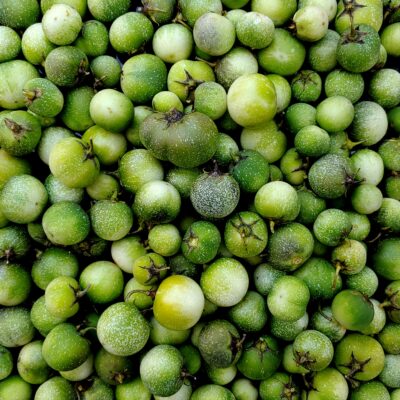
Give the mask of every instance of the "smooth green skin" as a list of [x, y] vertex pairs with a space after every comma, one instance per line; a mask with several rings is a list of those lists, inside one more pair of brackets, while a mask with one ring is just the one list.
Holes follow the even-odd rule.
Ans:
[[35, 221], [42, 213], [48, 201], [48, 195], [44, 185], [36, 178], [30, 175], [25, 174], [12, 177], [7, 181], [2, 190], [0, 196], [0, 209], [7, 219], [18, 224], [24, 224]]
[[152, 21], [158, 25], [163, 24], [170, 22], [173, 18], [175, 10], [175, 2], [168, 0], [145, 0], [144, 5], [144, 10], [146, 14]]
[[100, 201], [101, 200], [111, 200], [116, 198], [121, 189], [120, 186], [119, 181], [113, 176], [103, 172], [100, 172], [94, 182], [90, 185], [86, 187], [86, 191], [89, 196], [94, 200]]
[[205, 368], [206, 368], [206, 372], [210, 382], [214, 384], [225, 385], [229, 384], [235, 377], [238, 371], [236, 365], [232, 365], [226, 368], [219, 368], [211, 367], [211, 366], [207, 364]]
[[400, 93], [399, 89], [400, 81], [400, 74], [397, 70], [389, 68], [384, 68], [374, 73], [371, 80], [369, 84], [368, 92], [372, 99], [386, 109], [392, 108], [396, 106], [400, 103]]
[[229, 309], [228, 314], [231, 321], [244, 332], [254, 332], [262, 329], [267, 321], [267, 313], [265, 300], [258, 292], [252, 291], [248, 291], [243, 299], [236, 305]]
[[358, 370], [350, 376], [361, 381], [368, 381], [373, 379], [381, 373], [384, 367], [385, 359], [385, 355], [382, 347], [378, 341], [370, 336], [357, 333], [352, 333], [346, 335], [337, 345], [335, 349], [334, 363], [340, 372], [344, 374], [349, 374], [352, 369], [346, 365], [351, 364], [353, 356], [358, 362], [362, 362], [368, 359], [371, 359], [364, 366], [361, 371]]
[[338, 323], [332, 315], [332, 311], [330, 306], [326, 306], [314, 313], [311, 318], [310, 323], [310, 327], [319, 331], [328, 337], [333, 343], [337, 342], [343, 338], [346, 333], [346, 329]]
[[[378, 61], [380, 53], [380, 41], [379, 34], [370, 25], [362, 24], [355, 28], [356, 35], [354, 40], [352, 40], [350, 29], [345, 30], [341, 35], [338, 45], [336, 55], [338, 63], [341, 67], [350, 72], [359, 73], [365, 72], [372, 68]], [[361, 41], [358, 40], [362, 37]]]
[[73, 382], [81, 381], [88, 378], [93, 374], [94, 370], [93, 366], [94, 362], [93, 354], [91, 353], [90, 353], [86, 360], [80, 365], [77, 367], [73, 369], [66, 371], [60, 371], [60, 375], [66, 379]]
[[33, 152], [38, 144], [41, 137], [42, 131], [39, 120], [25, 110], [18, 110], [0, 115], [0, 144], [3, 149], [13, 156], [23, 156]]
[[334, 348], [330, 339], [322, 333], [316, 330], [308, 329], [298, 334], [293, 343], [293, 351], [295, 358], [300, 362], [298, 363], [311, 371], [321, 371], [328, 367], [332, 360], [334, 355]]
[[44, 63], [45, 72], [48, 79], [58, 86], [65, 87], [74, 87], [78, 83], [81, 76], [85, 74], [89, 66], [89, 62], [86, 54], [76, 47], [72, 46], [60, 46], [50, 51], [47, 56]]
[[58, 179], [51, 174], [44, 180], [44, 185], [48, 194], [49, 202], [52, 204], [62, 201], [71, 201], [79, 204], [82, 200], [84, 195], [84, 190], [81, 188], [70, 188], [64, 184]]
[[31, 287], [31, 278], [29, 273], [20, 265], [7, 262], [0, 262], [0, 305], [5, 306], [15, 306], [21, 304], [28, 298]]
[[122, 69], [117, 59], [112, 57], [108, 55], [100, 55], [91, 60], [90, 69], [95, 79], [95, 81], [100, 87], [111, 88], [115, 87], [119, 83]]
[[332, 154], [326, 154], [315, 161], [312, 165], [308, 173], [308, 177], [311, 188], [315, 194], [324, 199], [333, 199], [341, 197], [346, 191], [346, 179], [352, 176], [352, 170], [349, 159], [343, 156]]
[[217, 254], [221, 241], [221, 235], [217, 227], [213, 223], [206, 221], [196, 221], [190, 225], [183, 236], [181, 248], [183, 255], [190, 261], [196, 264], [204, 264], [209, 262], [214, 259]]
[[96, 92], [90, 87], [86, 86], [82, 86], [68, 91], [65, 97], [65, 104], [60, 116], [64, 124], [73, 131], [83, 132], [95, 124], [90, 114], [90, 103]]
[[400, 275], [395, 267], [400, 259], [400, 239], [393, 237], [382, 240], [378, 245], [377, 249], [372, 258], [373, 262], [372, 266], [375, 272], [380, 276], [386, 279], [391, 280], [396, 280], [400, 279]]
[[386, 353], [391, 354], [400, 354], [400, 348], [399, 335], [398, 337], [400, 325], [396, 323], [392, 322], [387, 322], [383, 328], [378, 334], [377, 338]]
[[216, 120], [223, 116], [227, 109], [227, 95], [225, 90], [223, 86], [216, 82], [205, 82], [196, 87], [194, 94], [194, 110], [200, 112], [209, 116], [212, 120]]
[[114, 20], [121, 15], [129, 11], [130, 4], [130, 0], [100, 0], [102, 1], [94, 0], [88, 0], [87, 5], [90, 12], [95, 19], [104, 22], [110, 22]]
[[386, 168], [392, 171], [400, 171], [400, 163], [397, 158], [398, 152], [400, 148], [400, 139], [393, 138], [383, 142], [379, 147], [378, 152], [382, 159], [385, 167]]
[[283, 276], [276, 281], [267, 298], [267, 302], [268, 308], [272, 315], [275, 317], [285, 321], [295, 321], [301, 318], [304, 314], [310, 298], [310, 293], [306, 284], [299, 278], [292, 276]]
[[52, 204], [45, 212], [42, 221], [43, 228], [49, 240], [54, 244], [67, 245], [72, 245], [83, 241], [89, 233], [90, 227], [90, 222], [89, 217], [79, 205], [75, 203], [67, 201]]
[[148, 388], [153, 395], [160, 396], [170, 396], [177, 392], [181, 387], [183, 383], [182, 376], [183, 358], [178, 349], [170, 345], [159, 345], [155, 346], [145, 354], [140, 363], [140, 376], [144, 385]]
[[77, 38], [82, 27], [82, 20], [81, 16], [77, 10], [69, 5], [65, 4], [55, 4], [45, 12], [42, 18], [42, 24], [43, 30], [47, 38], [53, 43], [59, 46], [71, 44]]
[[99, 399], [104, 400], [114, 400], [114, 391], [112, 387], [104, 382], [98, 377], [93, 377], [90, 388], [83, 388], [83, 391], [79, 391], [79, 395], [82, 400], [95, 400]]
[[239, 184], [240, 188], [246, 192], [257, 192], [263, 185], [267, 183], [270, 174], [269, 165], [263, 156], [257, 150], [242, 150], [235, 158], [235, 164], [231, 170], [232, 175]]
[[51, 173], [63, 183], [67, 186], [73, 188], [83, 188], [93, 183], [99, 173], [100, 168], [98, 159], [92, 153], [92, 149], [84, 142], [80, 139], [73, 137], [63, 139], [56, 143], [51, 150], [49, 158], [49, 165]]
[[41, 253], [33, 263], [31, 273], [33, 281], [40, 289], [45, 290], [47, 286], [52, 280], [58, 276], [68, 276], [75, 278], [78, 274], [78, 261], [75, 255], [67, 250], [55, 247], [49, 247]]
[[155, 345], [166, 344], [175, 346], [183, 343], [189, 338], [191, 333], [190, 329], [180, 330], [176, 330], [167, 328], [160, 324], [155, 317], [152, 317], [150, 321], [151, 330], [150, 335], [150, 341]]
[[99, 341], [106, 350], [115, 355], [124, 356], [133, 355], [142, 349], [145, 345], [149, 337], [150, 332], [150, 328], [147, 322], [138, 309], [133, 304], [118, 302], [108, 307], [100, 316], [97, 326], [97, 333]]
[[135, 215], [141, 221], [160, 223], [169, 223], [177, 217], [181, 207], [181, 199], [178, 191], [174, 186], [167, 182], [158, 180], [154, 180], [146, 183], [140, 187], [136, 194], [132, 207]]
[[390, 319], [394, 322], [399, 322], [400, 318], [399, 319], [398, 305], [400, 300], [398, 295], [400, 286], [400, 281], [396, 280], [389, 283], [385, 289], [386, 298], [386, 302], [382, 304], [388, 307], [387, 312], [388, 315]]
[[391, 400], [390, 394], [388, 390], [384, 384], [378, 381], [372, 381], [374, 382], [369, 382], [362, 384], [357, 388], [353, 390], [350, 398], [352, 400]]
[[292, 95], [290, 85], [287, 79], [279, 75], [275, 74], [267, 74], [267, 77], [271, 80], [275, 87], [277, 99], [277, 114], [287, 109], [290, 103]]
[[166, 261], [162, 256], [156, 253], [145, 254], [136, 258], [133, 262], [131, 266], [131, 271], [138, 282], [143, 285], [147, 285], [156, 284], [165, 278], [168, 269]]
[[283, 372], [276, 372], [270, 377], [260, 383], [259, 389], [259, 393], [261, 400], [280, 400], [286, 393], [290, 393], [290, 400], [299, 400], [299, 393], [297, 385], [292, 382], [291, 377], [287, 374]]
[[[356, 9], [353, 15], [354, 21], [353, 19], [354, 26], [362, 24], [368, 24], [378, 32], [380, 30], [383, 20], [383, 14], [382, 3], [378, 0], [361, 0], [356, 3], [362, 7]], [[339, 0], [338, 5], [337, 12], [335, 20], [335, 28], [337, 32], [342, 33], [350, 27], [351, 23], [350, 17], [348, 13], [341, 13], [344, 9], [344, 4], [343, 0]]]
[[[200, 169], [194, 168], [183, 168], [178, 167], [174, 168], [171, 168], [166, 175], [165, 180], [169, 183], [173, 185], [178, 191], [182, 199], [183, 198], [188, 198], [190, 195], [190, 191], [192, 186], [194, 182], [201, 173]], [[216, 154], [214, 154], [214, 158], [216, 158]], [[236, 141], [235, 143], [237, 148]], [[217, 150], [218, 153], [218, 147]]]
[[23, 227], [16, 225], [11, 225], [0, 229], [0, 258], [8, 260], [13, 258], [17, 259], [21, 258], [26, 255], [30, 248], [31, 244], [30, 239], [26, 231]]
[[187, 372], [194, 375], [195, 374], [200, 370], [202, 362], [202, 359], [199, 351], [196, 347], [192, 345], [192, 344], [186, 343], [179, 347], [179, 351], [180, 351], [183, 357], [184, 361], [183, 365]]
[[315, 157], [319, 157], [325, 154], [329, 151], [330, 147], [330, 137], [328, 133], [324, 130], [315, 125], [311, 125], [303, 128], [296, 134], [294, 143], [297, 150], [300, 154], [304, 156]]
[[37, 153], [42, 162], [48, 165], [49, 163], [49, 156], [52, 149], [55, 144], [59, 141], [64, 138], [68, 138], [74, 137], [73, 133], [68, 129], [63, 127], [57, 126], [51, 126], [43, 130], [41, 138], [39, 143], [37, 147]]
[[224, 241], [227, 248], [233, 255], [243, 258], [251, 257], [259, 255], [266, 247], [268, 239], [268, 232], [266, 224], [258, 214], [247, 211], [243, 211], [231, 217], [226, 223], [224, 231]]
[[45, 400], [49, 398], [56, 398], [60, 400], [70, 400], [76, 398], [76, 393], [71, 383], [64, 378], [60, 376], [55, 376], [46, 381], [40, 385], [36, 391], [35, 396], [35, 400]]
[[397, 200], [400, 200], [400, 177], [392, 176], [391, 176], [385, 179], [385, 190], [387, 197], [393, 198]]
[[[196, 279], [199, 277], [201, 271], [199, 270], [198, 266], [190, 261], [189, 261], [183, 254], [179, 253], [173, 257], [169, 259], [170, 267], [172, 274], [179, 274], [187, 276]], [[207, 300], [206, 303], [207, 306]]]
[[352, 228], [350, 217], [342, 210], [334, 208], [330, 208], [321, 212], [317, 217], [313, 225], [313, 233], [320, 242], [328, 246], [337, 246], [348, 236]]
[[281, 364], [282, 356], [277, 340], [273, 336], [262, 335], [252, 342], [248, 342], [244, 345], [244, 349], [237, 363], [238, 370], [247, 378], [254, 380], [264, 380], [271, 376]]
[[398, 45], [400, 36], [400, 22], [396, 22], [385, 27], [381, 33], [381, 42], [385, 49], [388, 55], [391, 56], [398, 57], [400, 54], [400, 46]]
[[291, 374], [305, 374], [309, 371], [307, 369], [300, 365], [298, 365], [295, 359], [293, 351], [293, 345], [289, 344], [284, 347], [283, 351], [282, 366], [285, 372], [287, 372]]
[[380, 209], [383, 199], [383, 195], [379, 188], [371, 184], [364, 184], [357, 187], [352, 194], [351, 199], [352, 206], [355, 211], [361, 214], [370, 214]]
[[190, 27], [193, 27], [197, 19], [202, 15], [207, 12], [213, 12], [217, 14], [222, 14], [222, 4], [220, 0], [202, 0], [196, 3], [195, 8], [193, 3], [189, 0], [180, 0], [179, 5], [184, 19]]
[[75, 279], [68, 276], [58, 276], [51, 281], [47, 286], [45, 290], [45, 305], [50, 314], [58, 318], [68, 318], [74, 315], [78, 312], [79, 308], [78, 298], [77, 295], [80, 289], [78, 282]]
[[281, 181], [275, 181], [264, 184], [257, 192], [254, 201], [255, 208], [260, 215], [271, 220], [276, 221], [285, 222], [294, 220], [297, 216], [300, 210], [300, 206], [296, 190], [292, 186], [285, 182]]
[[306, 189], [301, 189], [297, 191], [298, 198], [300, 205], [300, 211], [296, 219], [296, 221], [301, 223], [307, 225], [313, 224], [316, 219], [321, 212], [325, 210], [327, 206], [325, 200], [315, 195], [313, 192]]
[[235, 47], [220, 59], [215, 68], [215, 73], [218, 81], [227, 91], [237, 77], [247, 74], [256, 73], [258, 72], [258, 65], [256, 57], [247, 49], [242, 47]]
[[44, 359], [42, 353], [43, 341], [37, 340], [27, 344], [23, 347], [21, 349], [18, 356], [17, 369], [20, 376], [27, 382], [31, 384], [40, 384], [46, 381], [50, 374], [50, 368]]
[[211, 12], [206, 12], [197, 19], [193, 27], [193, 36], [194, 42], [199, 49], [205, 53], [212, 56], [220, 56], [225, 54], [232, 48], [236, 38], [235, 33], [235, 28], [232, 22], [227, 18], [219, 14]]
[[304, 167], [304, 161], [295, 147], [291, 147], [285, 152], [280, 160], [279, 167], [284, 177], [284, 180], [288, 183], [293, 186], [302, 186], [307, 176]]
[[0, 51], [0, 62], [9, 61], [17, 57], [21, 50], [21, 39], [17, 32], [11, 28], [6, 26], [0, 26], [0, 36], [2, 43], [2, 48]]
[[99, 21], [95, 20], [88, 20], [83, 23], [82, 28], [80, 34], [74, 43], [74, 45], [83, 51], [87, 56], [92, 57], [96, 57], [104, 55], [106, 53], [109, 42], [108, 31], [107, 27]]
[[212, 159], [216, 160], [218, 166], [227, 165], [234, 161], [239, 154], [239, 147], [235, 140], [229, 135], [224, 133], [220, 133], [218, 138], [217, 145], [217, 149]]
[[344, 274], [352, 275], [358, 273], [365, 267], [367, 258], [367, 252], [365, 244], [356, 240], [349, 239], [345, 239], [343, 242], [334, 248], [331, 254], [331, 259], [332, 263], [336, 266], [336, 268], [340, 267], [340, 271]]
[[311, 69], [317, 72], [328, 72], [334, 69], [337, 63], [336, 56], [336, 50], [338, 42], [339, 42], [340, 36], [335, 30], [328, 29], [324, 37], [315, 43], [311, 45], [307, 54], [307, 60], [310, 65]]
[[11, 110], [25, 107], [25, 101], [22, 89], [29, 80], [40, 77], [35, 67], [26, 61], [24, 60], [11, 60], [0, 64], [0, 73], [3, 78], [0, 84], [0, 107]]
[[133, 224], [133, 215], [131, 210], [126, 203], [112, 200], [101, 200], [94, 204], [89, 211], [90, 220], [93, 231], [101, 238], [105, 240], [112, 241], [119, 240], [125, 237], [129, 232]]
[[41, 335], [45, 337], [54, 327], [61, 323], [65, 321], [65, 318], [55, 316], [50, 313], [46, 307], [45, 302], [45, 296], [43, 295], [36, 300], [33, 304], [31, 309], [30, 316], [33, 326], [38, 330]]
[[55, 4], [63, 3], [69, 5], [77, 10], [82, 18], [83, 18], [87, 10], [87, 1], [83, 0], [41, 0], [40, 2], [40, 6], [43, 14], [50, 8]]
[[389, 198], [383, 198], [381, 207], [379, 209], [376, 218], [379, 225], [382, 229], [387, 229], [390, 231], [395, 233], [400, 232], [400, 225], [399, 221], [400, 211], [400, 201], [395, 199]]
[[164, 61], [164, 62], [173, 64], [178, 61], [189, 59], [193, 48], [193, 37], [191, 31], [183, 25], [172, 23], [170, 24], [162, 25], [154, 33], [152, 41], [152, 46], [154, 54]]
[[217, 400], [234, 400], [235, 398], [232, 392], [228, 389], [226, 387], [215, 384], [206, 384], [201, 386], [194, 391], [190, 399], [193, 400], [205, 400], [211, 398]]
[[308, 325], [309, 319], [307, 311], [302, 317], [295, 321], [285, 321], [278, 318], [272, 316], [270, 324], [270, 329], [272, 334], [277, 338], [289, 342], [294, 340], [298, 334], [306, 329]]
[[292, 0], [288, 1], [280, 0], [269, 1], [263, 0], [251, 0], [251, 10], [254, 11], [259, 12], [271, 18], [275, 26], [281, 26], [286, 22], [293, 16], [296, 11], [297, 7], [296, 1]]
[[259, 65], [268, 72], [284, 76], [294, 75], [302, 66], [305, 60], [306, 52], [304, 45], [287, 31], [280, 28], [276, 28], [272, 43], [267, 47], [259, 51], [257, 56]]
[[87, 297], [93, 302], [102, 304], [111, 302], [119, 297], [123, 290], [124, 283], [122, 270], [115, 264], [108, 261], [98, 261], [88, 265], [81, 273], [79, 279], [79, 284], [83, 290], [87, 289]]
[[251, 48], [252, 49], [261, 49], [266, 47], [273, 41], [275, 27], [273, 21], [266, 15], [254, 11], [252, 12], [248, 12], [240, 16], [235, 26], [237, 38], [243, 45]]
[[364, 329], [360, 330], [360, 332], [366, 335], [376, 335], [382, 330], [386, 323], [387, 318], [386, 316], [386, 312], [382, 306], [381, 308], [380, 302], [375, 299], [370, 299], [373, 305], [374, 311], [374, 315], [373, 319], [369, 325]]
[[129, 191], [135, 193], [138, 191], [141, 186], [148, 182], [156, 180], [162, 180], [164, 176], [164, 170], [160, 162], [146, 149], [135, 149], [127, 152], [123, 155], [119, 163], [119, 167], [118, 171], [122, 185]]
[[181, 275], [173, 275], [164, 279], [157, 289], [154, 301], [153, 310], [154, 316], [160, 324], [169, 329], [180, 331], [192, 328], [200, 320], [204, 307], [204, 295], [198, 283], [189, 277]]
[[302, 393], [302, 399], [305, 398], [308, 400], [347, 400], [349, 392], [349, 388], [346, 380], [343, 375], [333, 368], [327, 368], [322, 371], [317, 372], [312, 379], [311, 385], [312, 389], [310, 391]]
[[399, 375], [400, 355], [393, 355], [389, 354], [385, 356], [385, 360], [384, 367], [382, 371], [379, 376], [380, 381], [387, 387], [392, 388], [400, 388], [400, 373]]
[[5, 347], [0, 345], [0, 381], [8, 377], [11, 373], [13, 369], [13, 357], [11, 352]]
[[152, 54], [141, 54], [129, 58], [124, 64], [122, 68], [122, 73], [120, 82], [123, 93], [135, 104], [144, 104], [150, 102], [155, 95], [161, 91], [166, 89], [167, 83], [167, 68], [163, 61], [158, 57]]
[[222, 174], [219, 172], [213, 172], [209, 173], [204, 173], [197, 178], [192, 187], [190, 195], [191, 202], [196, 211], [202, 216], [207, 219], [217, 219], [226, 217], [233, 212], [238, 204], [240, 196], [240, 190], [239, 185], [233, 177], [227, 174]]
[[131, 381], [117, 385], [115, 389], [115, 394], [116, 400], [151, 400], [152, 394], [143, 383], [140, 377], [137, 377]]
[[1, 3], [0, 10], [0, 24], [8, 26], [14, 29], [23, 29], [28, 27], [36, 22], [39, 18], [40, 14], [40, 10], [38, 1], [34, 0], [24, 0], [16, 4], [11, 0], [5, 0]]
[[46, 37], [43, 31], [41, 23], [35, 23], [27, 28], [22, 35], [21, 44], [22, 52], [26, 60], [35, 65], [43, 65], [48, 54], [52, 50], [57, 47], [49, 41]]
[[44, 117], [54, 117], [60, 113], [64, 105], [64, 98], [62, 92], [50, 81], [44, 78], [36, 78], [28, 81], [24, 86], [23, 90], [26, 101], [27, 108], [34, 113]]
[[378, 287], [379, 281], [378, 277], [374, 270], [366, 266], [358, 273], [351, 275], [346, 276], [345, 283], [347, 288], [351, 289], [356, 290], [364, 294], [365, 296], [372, 297], [376, 291]]
[[326, 34], [328, 30], [329, 20], [328, 15], [324, 8], [317, 5], [310, 5], [312, 4], [301, 7], [299, 7], [293, 17], [293, 21], [296, 26], [296, 35], [300, 40], [308, 42], [315, 42], [323, 38]]
[[369, 184], [377, 186], [382, 180], [384, 176], [384, 172], [385, 167], [383, 157], [377, 152], [368, 148], [364, 148], [356, 151], [352, 155], [350, 159], [352, 164], [353, 170], [356, 171], [355, 178], [363, 184]]
[[11, 398], [21, 400], [30, 400], [32, 397], [33, 390], [31, 385], [23, 380], [19, 375], [13, 375], [0, 382], [0, 399], [7, 399]]
[[[218, 306], [223, 307], [228, 307], [233, 306], [241, 301], [244, 297], [247, 291], [249, 284], [249, 277], [247, 272], [243, 265], [238, 260], [222, 257], [213, 262], [202, 274], [200, 280], [200, 285], [206, 298], [207, 299]], [[219, 290], [215, 290], [218, 286]]]
[[10, 348], [23, 346], [31, 341], [35, 334], [35, 329], [30, 318], [29, 310], [21, 306], [15, 306], [11, 307], [5, 307], [0, 310], [0, 345]]
[[133, 375], [133, 363], [131, 358], [124, 356], [120, 356], [109, 353], [104, 348], [100, 348], [100, 350], [96, 353], [94, 361], [94, 366], [96, 373], [102, 381], [110, 385], [119, 385], [131, 379]]
[[291, 88], [293, 97], [298, 101], [307, 103], [315, 101], [320, 97], [322, 89], [322, 80], [320, 76], [317, 72], [310, 70], [303, 70], [298, 72], [291, 82]]
[[335, 69], [329, 73], [326, 77], [324, 84], [324, 89], [327, 97], [338, 96], [343, 96], [347, 98], [354, 104], [360, 99], [364, 91], [365, 83], [362, 74], [349, 72], [341, 69]]
[[277, 161], [282, 157], [286, 150], [287, 146], [287, 137], [278, 127], [274, 120], [268, 122], [259, 126], [243, 129], [240, 138], [240, 143], [243, 149], [257, 151], [265, 158], [268, 163], [272, 163]]
[[275, 229], [273, 234], [269, 236], [267, 247], [267, 262], [277, 269], [284, 271], [293, 271], [300, 267], [312, 254], [314, 246], [314, 239], [309, 229], [303, 225], [296, 222], [292, 222], [281, 226]]
[[7, 152], [3, 149], [0, 149], [0, 191], [4, 187], [5, 183], [13, 176], [23, 174], [31, 174], [31, 169], [30, 165], [27, 160], [13, 156]]
[[124, 301], [128, 303], [132, 303], [140, 310], [144, 310], [152, 307], [154, 299], [154, 295], [158, 285], [144, 285], [138, 282], [134, 276], [125, 284], [124, 289]]
[[232, 365], [236, 364], [242, 353], [242, 347], [237, 345], [240, 337], [237, 329], [233, 324], [226, 320], [220, 319], [214, 319], [207, 323], [200, 329], [197, 346], [204, 361], [212, 367], [215, 368], [226, 368]]
[[185, 60], [181, 60], [173, 64], [168, 73], [167, 80], [167, 84], [168, 90], [177, 94], [181, 101], [185, 102], [188, 98], [191, 99], [193, 90], [196, 88], [200, 81], [204, 82], [215, 81], [215, 76], [212, 68], [206, 63], [202, 61]]
[[132, 264], [137, 258], [146, 254], [146, 249], [141, 241], [140, 237], [134, 235], [132, 236], [128, 236], [118, 241], [114, 241], [111, 246], [111, 256], [114, 262], [124, 271], [128, 273], [132, 273]]
[[374, 309], [372, 303], [359, 292], [354, 290], [346, 289], [338, 293], [333, 300], [331, 305], [334, 318], [343, 326], [347, 329], [352, 330], [361, 330], [367, 327], [371, 322], [374, 316]]
[[344, 130], [349, 127], [353, 120], [355, 113], [353, 105], [349, 99], [343, 96], [331, 96], [319, 103], [317, 107], [316, 120], [319, 126], [329, 132], [336, 132]]
[[114, 132], [122, 132], [128, 127], [132, 120], [134, 115], [134, 107], [130, 99], [125, 94], [120, 92], [115, 89], [110, 89], [106, 88], [96, 93], [90, 102], [89, 110], [91, 117], [95, 123], [106, 130]]
[[284, 117], [287, 129], [293, 136], [302, 128], [307, 126], [316, 124], [316, 108], [309, 104], [300, 102], [291, 104], [287, 109]]
[[242, 75], [233, 82], [228, 91], [227, 98], [227, 107], [230, 115], [234, 121], [243, 127], [250, 127], [262, 124], [272, 120], [276, 113], [277, 107], [277, 101], [275, 87], [273, 83], [264, 75], [257, 73], [253, 74]]
[[154, 33], [154, 28], [150, 20], [145, 15], [138, 12], [127, 12], [114, 20], [111, 25], [109, 31], [109, 37], [111, 46], [119, 53], [128, 53], [132, 54], [139, 50], [144, 45], [150, 41]]
[[352, 125], [350, 131], [350, 137], [356, 141], [362, 141], [362, 146], [370, 146], [377, 143], [385, 136], [388, 126], [388, 121], [386, 113], [382, 107], [377, 103], [370, 101], [360, 101], [355, 107], [355, 113]]
[[179, 250], [181, 246], [182, 239], [179, 230], [174, 225], [170, 224], [161, 224], [157, 225], [150, 229], [148, 236], [148, 240], [149, 246], [153, 251], [165, 257], [169, 257], [175, 255]]
[[179, 98], [175, 93], [168, 91], [159, 91], [152, 99], [152, 107], [155, 111], [160, 112], [167, 112], [175, 108], [179, 111], [183, 112], [183, 105]]
[[169, 161], [176, 166], [186, 168], [193, 168], [205, 163], [212, 157], [216, 150], [218, 137], [218, 130], [214, 122], [207, 116], [199, 112], [195, 112], [188, 114], [184, 114], [174, 109], [169, 112], [160, 114], [156, 113], [149, 115], [140, 126], [139, 130], [139, 134], [141, 141], [146, 148], [150, 151], [152, 155], [161, 160]]
[[311, 257], [298, 269], [294, 273], [295, 276], [303, 280], [307, 285], [310, 291], [310, 295], [312, 299], [331, 299], [342, 289], [342, 280], [340, 276], [336, 276], [335, 266], [325, 259], [315, 257]]

